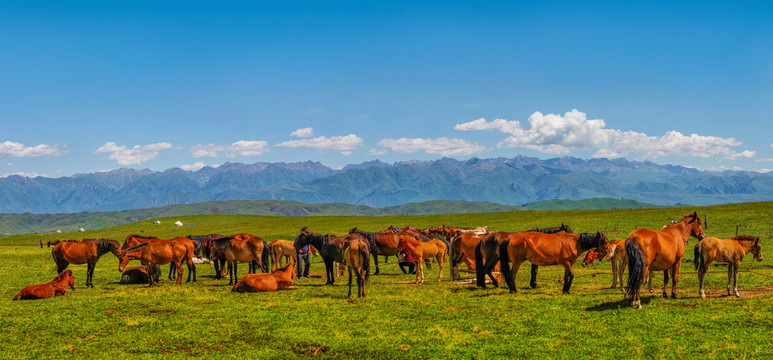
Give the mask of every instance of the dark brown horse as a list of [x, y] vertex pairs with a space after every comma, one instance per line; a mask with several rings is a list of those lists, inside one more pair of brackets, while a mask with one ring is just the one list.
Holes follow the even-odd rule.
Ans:
[[154, 266], [150, 271], [146, 265], [137, 266], [128, 268], [123, 271], [121, 275], [121, 279], [118, 284], [148, 284], [150, 280], [151, 273], [160, 273], [160, 269], [158, 265]]
[[[118, 270], [122, 272], [131, 260], [139, 260], [151, 270], [157, 265], [163, 265], [169, 263], [174, 263], [178, 272], [177, 277], [176, 284], [182, 284], [182, 279], [183, 273], [182, 262], [190, 258], [188, 253], [189, 249], [183, 242], [177, 241], [170, 241], [166, 242], [150, 242], [141, 244], [121, 251], [119, 255], [120, 261]], [[159, 274], [152, 271], [149, 274], [149, 282], [150, 286], [155, 286], [159, 279]]]
[[[312, 245], [317, 249], [325, 264], [326, 270], [326, 276], [327, 280], [325, 285], [333, 285], [335, 277], [334, 268], [334, 262], [344, 263], [343, 252], [349, 242], [353, 239], [359, 239], [368, 243], [368, 239], [356, 232], [341, 237], [337, 237], [329, 235], [323, 235], [310, 232], [307, 227], [303, 227], [300, 234], [297, 238], [294, 244], [297, 251], [308, 245]], [[395, 242], [395, 251], [398, 244]]]
[[114, 240], [105, 238], [103, 239], [85, 239], [79, 242], [61, 242], [55, 246], [52, 251], [52, 255], [56, 264], [58, 273], [62, 272], [67, 268], [69, 264], [87, 264], [87, 274], [86, 287], [93, 287], [93, 274], [96, 264], [101, 256], [109, 252], [117, 256], [119, 251], [120, 244]]
[[729, 296], [733, 294], [740, 299], [740, 296], [737, 287], [738, 274], [740, 265], [745, 255], [751, 252], [757, 261], [762, 261], [763, 257], [760, 238], [757, 236], [742, 235], [727, 239], [720, 239], [712, 237], [706, 237], [695, 245], [694, 250], [694, 265], [696, 270], [698, 270], [699, 286], [699, 294], [704, 301], [706, 297], [703, 289], [704, 277], [709, 267], [712, 262], [724, 263], [728, 264], [728, 277], [727, 292]]
[[364, 237], [366, 240], [376, 268], [374, 275], [380, 274], [378, 255], [382, 255], [386, 257], [391, 256], [397, 256], [397, 245], [399, 241], [397, 233], [398, 229], [391, 227], [383, 232], [369, 232], [361, 230], [356, 227], [350, 230], [349, 234], [358, 234]]
[[68, 286], [74, 291], [76, 287], [73, 274], [71, 270], [65, 270], [48, 282], [43, 284], [28, 285], [21, 290], [12, 300], [25, 300], [44, 299], [64, 295]]
[[[540, 266], [561, 265], [565, 268], [563, 294], [569, 294], [574, 276], [572, 266], [579, 256], [586, 251], [593, 249], [602, 256], [607, 255], [609, 243], [606, 237], [600, 232], [594, 233], [572, 234], [561, 232], [556, 233], [522, 232], [510, 236], [501, 242], [499, 251], [501, 268], [511, 294], [517, 292], [514, 279], [522, 262], [527, 260], [534, 265]], [[510, 271], [508, 262], [512, 262], [512, 271]]]
[[683, 215], [683, 219], [676, 223], [667, 225], [660, 231], [643, 228], [636, 229], [629, 234], [625, 242], [625, 246], [629, 265], [629, 273], [626, 293], [631, 300], [633, 308], [641, 308], [640, 288], [650, 271], [664, 271], [663, 297], [667, 297], [666, 288], [670, 275], [673, 280], [672, 291], [672, 297], [676, 299], [676, 285], [679, 279], [680, 266], [686, 243], [691, 235], [702, 240], [705, 236], [700, 218], [696, 213], [688, 215]]

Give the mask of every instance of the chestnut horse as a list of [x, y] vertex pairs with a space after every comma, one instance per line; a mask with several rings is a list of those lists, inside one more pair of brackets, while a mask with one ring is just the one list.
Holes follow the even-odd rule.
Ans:
[[279, 290], [293, 290], [298, 288], [296, 286], [292, 286], [294, 273], [294, 265], [290, 262], [286, 267], [276, 270], [271, 273], [253, 274], [247, 274], [232, 287], [232, 292], [238, 292], [242, 293], [247, 292], [271, 292]]
[[300, 234], [294, 244], [295, 249], [299, 250], [308, 245], [312, 245], [317, 249], [325, 264], [326, 270], [326, 281], [325, 285], [333, 285], [335, 279], [334, 266], [334, 262], [343, 263], [343, 252], [347, 244], [353, 239], [360, 239], [368, 243], [366, 238], [358, 233], [352, 233], [345, 236], [339, 237], [328, 235], [323, 235], [310, 232], [307, 227], [303, 227]]
[[416, 283], [424, 283], [423, 267], [424, 259], [430, 259], [434, 257], [437, 261], [439, 265], [439, 275], [437, 281], [442, 281], [443, 266], [448, 248], [445, 242], [436, 239], [426, 242], [422, 242], [409, 235], [401, 234], [399, 237], [398, 251], [407, 250], [414, 259], [417, 268], [416, 275]]
[[[740, 265], [745, 255], [751, 252], [757, 261], [763, 261], [760, 238], [756, 236], [742, 235], [727, 239], [720, 239], [712, 237], [706, 237], [695, 245], [694, 250], [694, 265], [696, 270], [698, 270], [699, 286], [699, 294], [704, 301], [706, 297], [703, 289], [704, 277], [709, 267], [712, 262], [724, 263], [728, 264], [728, 280], [727, 289], [728, 295], [734, 294], [736, 297], [741, 298], [737, 288], [738, 273]], [[731, 290], [731, 280], [732, 282], [732, 293]]]
[[349, 275], [349, 284], [348, 297], [351, 298], [352, 278], [352, 272], [357, 276], [356, 280], [358, 293], [358, 297], [366, 297], [364, 288], [370, 266], [369, 261], [370, 260], [369, 256], [370, 252], [365, 238], [355, 238], [350, 240], [343, 253], [343, 261], [347, 264]]
[[631, 232], [626, 239], [625, 244], [629, 268], [628, 283], [626, 289], [627, 296], [632, 300], [632, 307], [641, 309], [641, 302], [640, 289], [644, 279], [648, 276], [650, 271], [664, 271], [663, 297], [667, 298], [666, 288], [670, 275], [673, 280], [672, 291], [672, 297], [676, 299], [676, 286], [678, 282], [681, 262], [686, 244], [691, 236], [701, 239], [705, 237], [700, 218], [695, 212], [689, 215], [683, 215], [683, 219], [673, 224], [667, 225], [661, 230], [657, 231], [644, 228], [639, 228]]
[[[529, 232], [523, 232], [514, 234], [501, 242], [499, 252], [500, 267], [511, 294], [516, 293], [517, 289], [514, 281], [521, 263], [526, 260], [536, 266], [562, 265], [565, 270], [563, 284], [563, 294], [569, 294], [574, 276], [572, 266], [579, 256], [586, 251], [593, 249], [603, 256], [607, 255], [609, 243], [605, 235], [600, 232], [594, 233], [571, 234], [564, 232], [553, 233]], [[512, 262], [512, 272], [508, 262]]]
[[374, 264], [376, 269], [374, 275], [380, 274], [380, 271], [378, 257], [380, 255], [387, 257], [392, 255], [396, 256], [398, 251], [397, 250], [399, 228], [398, 230], [391, 226], [388, 229], [377, 233], [363, 231], [355, 227], [350, 230], [348, 234], [358, 234], [362, 236], [366, 239], [370, 252], [373, 257]]
[[76, 287], [73, 274], [71, 270], [64, 270], [50, 281], [42, 284], [29, 285], [23, 288], [12, 300], [25, 300], [44, 299], [64, 295], [68, 286], [74, 291]]
[[486, 235], [486, 234], [459, 233], [451, 238], [451, 245], [449, 249], [451, 273], [452, 280], [457, 280], [461, 279], [460, 272], [458, 268], [462, 263], [467, 265], [468, 270], [472, 271], [476, 270], [474, 259], [475, 259], [475, 248]]
[[[622, 282], [623, 282], [622, 277], [628, 262], [624, 245], [625, 239], [620, 240], [612, 240], [611, 239], [608, 254], [599, 260], [604, 261], [611, 260], [611, 265], [613, 278], [613, 282], [610, 288], [616, 288], [619, 284], [621, 291], [625, 292]], [[591, 264], [594, 259], [590, 257], [591, 252], [590, 251], [584, 260], [583, 259], [582, 266], [584, 267]], [[650, 272], [647, 282], [649, 292], [652, 293], [652, 280], [654, 272]]]
[[[182, 262], [190, 258], [189, 251], [189, 247], [182, 242], [178, 241], [169, 241], [167, 242], [150, 242], [141, 244], [121, 251], [119, 255], [120, 261], [118, 269], [122, 272], [131, 260], [139, 260], [151, 270], [157, 265], [163, 265], [169, 263], [174, 263], [177, 273], [176, 284], [181, 284], [183, 273]], [[155, 286], [159, 279], [159, 274], [153, 271], [149, 271], [149, 282], [150, 286]]]
[[52, 255], [57, 266], [57, 272], [61, 273], [67, 268], [69, 264], [87, 264], [87, 272], [86, 287], [93, 287], [93, 275], [96, 264], [102, 255], [111, 252], [118, 257], [120, 244], [114, 240], [105, 238], [103, 239], [85, 239], [79, 242], [61, 242], [55, 246], [52, 251]]
[[270, 256], [271, 270], [282, 268], [283, 266], [283, 260], [287, 260], [288, 262], [297, 263], [297, 252], [294, 247], [293, 241], [288, 240], [274, 239], [269, 244]]
[[[160, 243], [172, 241], [177, 241], [183, 243], [188, 249], [188, 256], [185, 260], [186, 264], [188, 267], [188, 277], [186, 282], [191, 282], [191, 277], [193, 278], [193, 282], [196, 282], [196, 267], [192, 260], [193, 255], [194, 256], [200, 257], [203, 248], [199, 242], [186, 237], [179, 237], [171, 239], [161, 239], [151, 236], [142, 236], [130, 234], [126, 238], [124, 243], [121, 249], [126, 249], [145, 243]], [[175, 265], [173, 262], [170, 266], [168, 279], [172, 280], [175, 269]]]
[[238, 234], [233, 236], [224, 237], [213, 240], [213, 246], [221, 249], [228, 262], [229, 276], [229, 285], [235, 284], [238, 280], [237, 264], [240, 262], [249, 263], [248, 274], [256, 273], [258, 268], [261, 268], [264, 272], [268, 272], [269, 250], [267, 242], [261, 238], [255, 236], [247, 237], [242, 234]]

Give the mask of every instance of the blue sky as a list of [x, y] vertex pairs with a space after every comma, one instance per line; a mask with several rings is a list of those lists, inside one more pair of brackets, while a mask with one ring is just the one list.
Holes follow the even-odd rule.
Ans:
[[715, 170], [736, 169], [767, 171], [773, 168], [773, 4], [766, 2], [552, 2], [495, 2], [189, 1], [122, 1], [64, 2], [28, 1], [0, 4], [0, 175], [22, 174], [54, 177], [126, 167], [159, 170], [175, 167], [190, 169], [225, 163], [319, 161], [332, 168], [378, 159], [391, 162], [417, 159], [532, 156], [621, 157]]

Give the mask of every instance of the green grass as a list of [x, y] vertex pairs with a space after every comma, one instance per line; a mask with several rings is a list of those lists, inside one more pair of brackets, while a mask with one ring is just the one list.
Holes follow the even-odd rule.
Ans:
[[[46, 282], [56, 275], [50, 248], [39, 249], [38, 240], [109, 236], [122, 241], [129, 232], [168, 237], [192, 234], [249, 232], [267, 239], [293, 239], [303, 225], [318, 233], [345, 233], [354, 226], [373, 231], [392, 225], [424, 227], [441, 224], [463, 226], [487, 225], [493, 230], [521, 230], [567, 223], [577, 232], [606, 231], [611, 239], [622, 238], [636, 226], [659, 228], [682, 213], [697, 211], [701, 217], [709, 215], [709, 236], [729, 237], [738, 232], [761, 235], [766, 260], [760, 263], [747, 257], [742, 266], [773, 276], [771, 234], [773, 202], [676, 209], [586, 210], [385, 217], [285, 217], [226, 215], [199, 215], [162, 219], [161, 226], [145, 221], [84, 233], [11, 236], [0, 239], [0, 325], [4, 347], [0, 348], [0, 358], [45, 358], [62, 357], [105, 358], [210, 357], [281, 358], [311, 357], [315, 349], [330, 347], [317, 357], [372, 358], [596, 358], [768, 358], [773, 356], [773, 294], [737, 299], [710, 293], [725, 289], [726, 274], [710, 273], [705, 284], [711, 298], [702, 302], [697, 295], [697, 278], [690, 263], [683, 263], [678, 300], [646, 294], [643, 309], [633, 311], [618, 289], [606, 289], [611, 283], [608, 263], [596, 263], [595, 268], [577, 268], [571, 295], [561, 295], [562, 269], [553, 266], [540, 268], [540, 289], [528, 289], [528, 267], [518, 275], [519, 294], [512, 295], [503, 289], [480, 290], [450, 281], [447, 268], [442, 283], [436, 283], [437, 265], [426, 271], [428, 281], [421, 285], [412, 284], [414, 275], [400, 275], [393, 258], [368, 285], [366, 299], [346, 299], [347, 286], [323, 286], [325, 273], [318, 257], [313, 259], [312, 273], [321, 277], [299, 280], [299, 290], [262, 294], [232, 294], [226, 280], [214, 281], [212, 266], [199, 266], [199, 281], [178, 286], [164, 279], [156, 289], [141, 285], [118, 285], [117, 258], [107, 253], [96, 267], [93, 290], [84, 287], [86, 266], [72, 266], [78, 289], [58, 298], [34, 301], [10, 301], [24, 285]], [[743, 272], [738, 282], [741, 290], [773, 286], [773, 278]], [[178, 219], [196, 226], [172, 227], [171, 222]], [[241, 265], [240, 276], [246, 272], [246, 265]], [[661, 277], [656, 277], [656, 287], [662, 284]]]

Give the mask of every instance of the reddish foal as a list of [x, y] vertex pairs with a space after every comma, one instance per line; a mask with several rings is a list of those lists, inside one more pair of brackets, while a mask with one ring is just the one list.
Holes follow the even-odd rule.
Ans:
[[32, 285], [29, 285], [22, 289], [12, 300], [23, 300], [44, 299], [56, 296], [64, 295], [68, 286], [75, 291], [76, 288], [73, 274], [71, 270], [65, 270], [58, 275], [48, 283]]
[[270, 292], [280, 290], [292, 290], [298, 288], [292, 285], [294, 273], [294, 265], [291, 263], [282, 269], [278, 269], [271, 273], [248, 274], [236, 283], [232, 288], [232, 292]]

